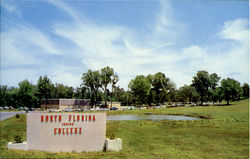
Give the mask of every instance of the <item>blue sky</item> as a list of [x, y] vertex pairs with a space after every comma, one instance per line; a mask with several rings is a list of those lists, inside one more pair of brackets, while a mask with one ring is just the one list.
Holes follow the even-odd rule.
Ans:
[[160, 71], [166, 74], [179, 87], [185, 84], [191, 84], [192, 78], [198, 70], [206, 70], [210, 73], [216, 73], [223, 78], [230, 77], [239, 81], [249, 83], [249, 5], [247, 1], [181, 1], [113, 1], [66, 1], [54, 0], [34, 1], [20, 1], [16, 0], [8, 1], [2, 0], [1, 5], [1, 84], [12, 86], [17, 86], [20, 81], [27, 79], [35, 84], [40, 76], [47, 75], [55, 83], [61, 83], [75, 87], [80, 86], [82, 73], [90, 69], [95, 70], [100, 69], [108, 65], [113, 68], [120, 78], [118, 85], [126, 89], [129, 81], [137, 75], [155, 74]]

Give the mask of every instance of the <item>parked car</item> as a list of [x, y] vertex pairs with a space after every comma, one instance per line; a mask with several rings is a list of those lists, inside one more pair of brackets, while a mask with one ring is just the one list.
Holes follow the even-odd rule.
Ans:
[[88, 111], [88, 109], [81, 109], [81, 111]]
[[54, 109], [49, 109], [49, 112], [60, 112], [62, 110], [58, 109], [52, 108]]
[[14, 109], [14, 107], [12, 106], [10, 106], [9, 109]]
[[8, 110], [9, 108], [10, 107], [6, 106], [3, 108]]
[[29, 111], [34, 111], [34, 108], [29, 108]]
[[23, 107], [19, 107], [18, 110], [23, 110]]
[[76, 108], [76, 109], [73, 110], [75, 111], [81, 111], [81, 109], [80, 108]]
[[110, 110], [118, 110], [118, 108], [117, 107], [114, 107], [110, 108]]
[[110, 109], [106, 108], [100, 108], [100, 111], [108, 111]]
[[74, 110], [70, 108], [67, 108], [62, 111], [66, 112], [74, 112]]

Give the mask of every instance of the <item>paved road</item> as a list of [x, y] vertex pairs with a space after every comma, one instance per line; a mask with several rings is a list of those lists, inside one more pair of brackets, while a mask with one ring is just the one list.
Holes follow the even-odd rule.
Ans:
[[[12, 112], [0, 112], [0, 121], [2, 121], [11, 117], [17, 114], [23, 114], [27, 112], [23, 111], [14, 111]], [[31, 110], [29, 113], [35, 113], [48, 112], [46, 111], [33, 111], [31, 112]]]

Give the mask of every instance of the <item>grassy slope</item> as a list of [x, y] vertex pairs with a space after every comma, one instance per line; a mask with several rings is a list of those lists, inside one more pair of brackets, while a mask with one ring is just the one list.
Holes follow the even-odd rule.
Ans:
[[25, 131], [26, 125], [25, 115], [21, 115], [20, 119], [12, 118], [1, 122], [1, 148], [0, 157], [9, 157], [13, 158], [18, 157], [36, 158], [47, 157], [60, 158], [64, 157], [79, 158], [155, 158], [248, 158], [249, 150], [248, 143], [249, 145], [249, 100], [244, 100], [239, 102], [235, 102], [229, 106], [220, 106], [179, 108], [148, 110], [118, 111], [109, 112], [108, 115], [125, 114], [142, 114], [146, 113], [161, 114], [181, 114], [193, 116], [199, 116], [212, 119], [204, 119], [196, 121], [161, 121], [157, 122], [153, 121], [107, 121], [107, 136], [114, 132], [119, 137], [123, 139], [123, 150], [119, 152], [101, 152], [79, 153], [52, 153], [35, 151], [7, 150], [6, 147], [7, 142], [10, 141], [15, 134], [21, 134], [25, 139]]

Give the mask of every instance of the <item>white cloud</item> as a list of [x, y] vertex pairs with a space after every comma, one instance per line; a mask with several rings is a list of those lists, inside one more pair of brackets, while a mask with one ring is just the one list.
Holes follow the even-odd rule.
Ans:
[[246, 19], [235, 19], [237, 20], [233, 20], [225, 22], [222, 32], [219, 33], [220, 36], [225, 39], [235, 40], [240, 42], [244, 44], [248, 43], [249, 39], [248, 37], [249, 33], [248, 24], [248, 20]]
[[22, 17], [21, 13], [16, 5], [8, 4], [8, 1], [1, 1], [1, 6], [5, 9], [11, 13], [15, 13], [16, 14], [20, 17]]
[[[69, 49], [74, 48], [69, 54], [66, 50], [59, 49], [52, 38], [32, 27], [24, 25], [17, 30], [11, 29], [1, 35], [5, 52], [9, 52], [8, 56], [3, 56], [8, 59], [4, 65], [10, 64], [9, 59], [12, 63], [23, 64], [41, 63], [46, 62], [33, 56], [28, 47], [33, 46], [45, 51], [48, 54], [60, 56], [65, 56], [69, 58], [74, 58], [81, 62], [81, 65], [71, 66], [64, 62], [48, 63], [48, 71], [44, 71], [48, 74], [52, 81], [76, 87], [80, 85], [81, 81], [81, 74], [88, 69], [96, 70], [106, 66], [113, 67], [120, 77], [119, 85], [126, 89], [129, 81], [137, 75], [142, 74], [154, 74], [158, 72], [163, 72], [180, 87], [185, 84], [190, 84], [195, 73], [200, 70], [206, 70], [211, 73], [215, 72], [224, 78], [229, 76], [233, 76], [242, 82], [247, 82], [248, 76], [248, 59], [248, 33], [248, 29], [246, 25], [247, 19], [238, 19], [226, 22], [222, 29], [218, 34], [222, 39], [216, 48], [209, 46], [200, 46], [196, 44], [177, 50], [168, 48], [168, 46], [178, 41], [179, 36], [185, 34], [186, 26], [175, 19], [175, 15], [170, 2], [166, 1], [161, 2], [162, 9], [157, 16], [155, 24], [148, 38], [142, 38], [136, 34], [131, 28], [103, 23], [101, 24], [88, 19], [62, 1], [48, 1], [63, 10], [73, 21], [54, 23], [52, 33], [72, 42], [75, 46], [69, 45]], [[43, 74], [38, 72], [30, 71], [30, 75], [23, 74], [23, 79], [27, 78], [34, 79], [35, 75], [39, 74], [37, 77]], [[14, 76], [4, 71], [5, 76]], [[228, 46], [223, 42], [229, 40]], [[227, 50], [222, 49], [226, 46]], [[16, 69], [13, 73], [17, 73]]]

